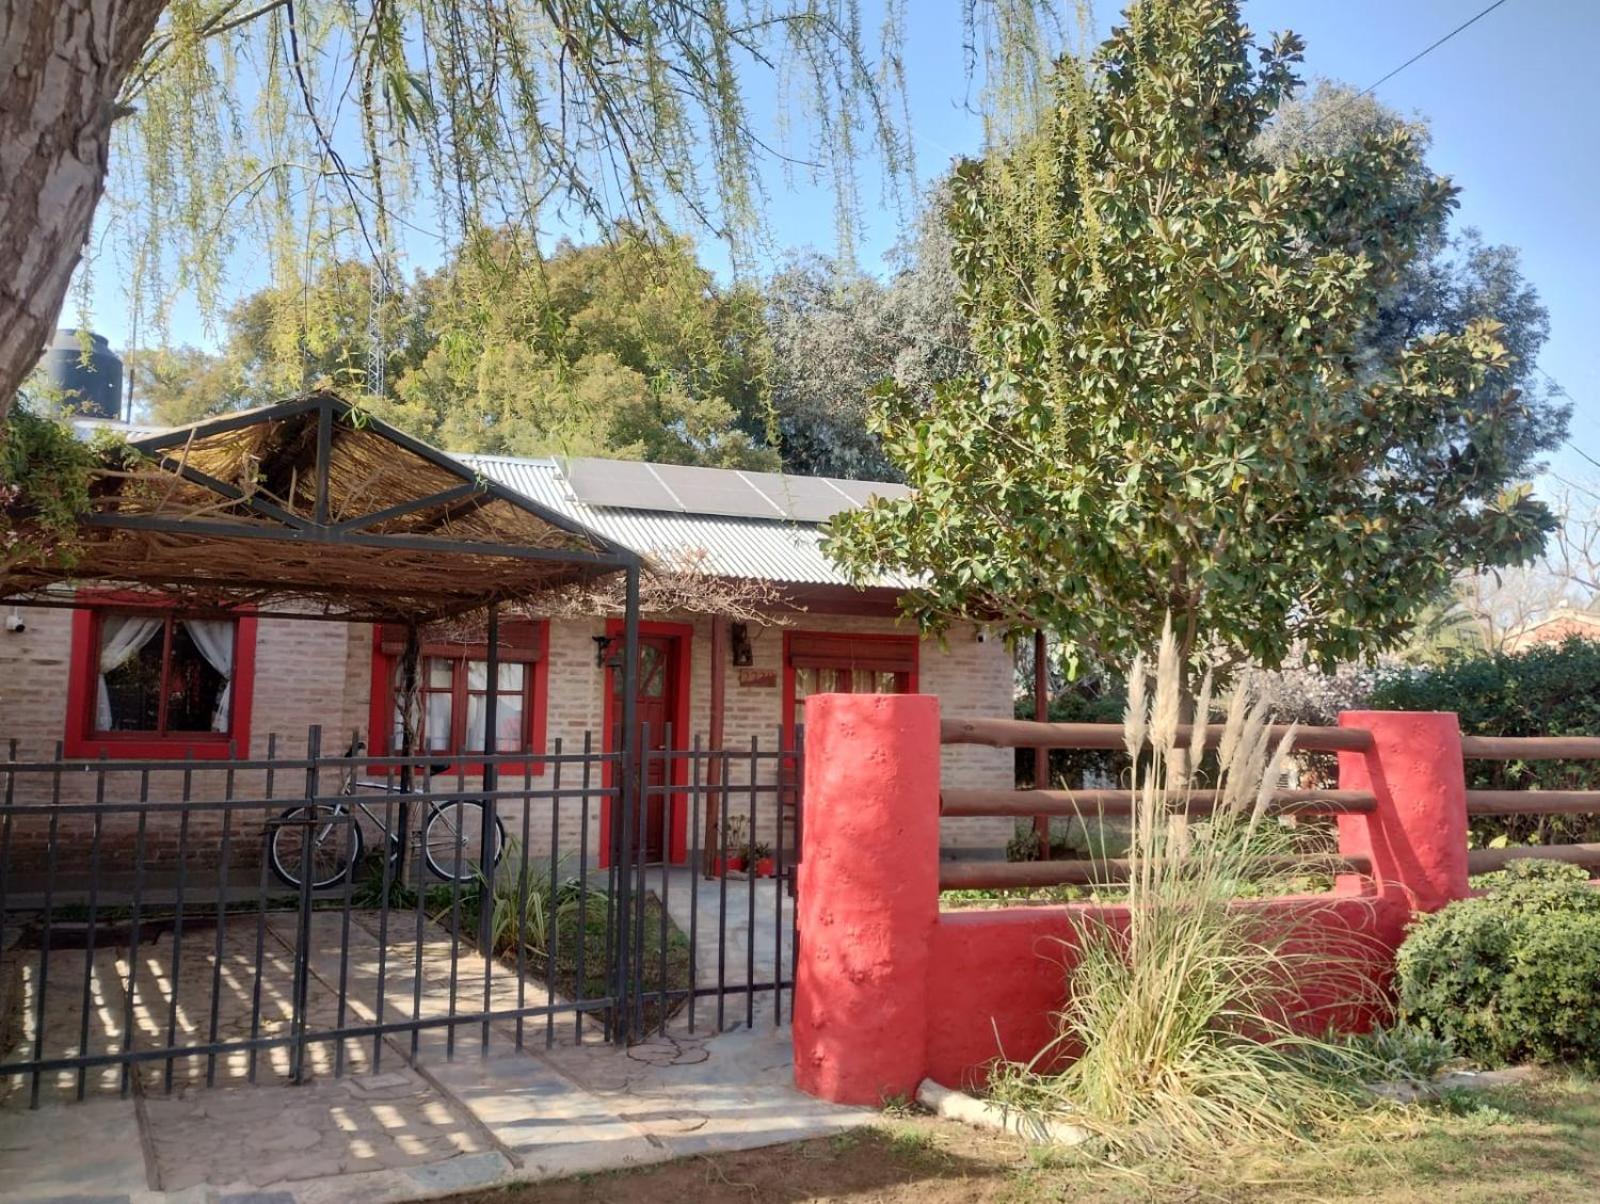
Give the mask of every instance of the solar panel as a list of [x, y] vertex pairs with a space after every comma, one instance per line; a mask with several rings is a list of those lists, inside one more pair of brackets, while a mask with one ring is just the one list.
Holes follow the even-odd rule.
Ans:
[[869, 499], [874, 496], [890, 499], [902, 498], [909, 495], [910, 491], [906, 485], [892, 483], [837, 479], [829, 478], [830, 483], [849, 496], [859, 506], [864, 506]]
[[574, 458], [566, 461], [566, 475], [568, 483], [578, 500], [588, 505], [643, 510], [680, 512], [684, 508], [658, 478], [650, 465], [645, 463], [582, 458]]
[[842, 511], [852, 508], [850, 499], [831, 486], [825, 479], [755, 472], [746, 472], [745, 476], [753, 486], [768, 498], [791, 520], [812, 523], [823, 522]]
[[654, 465], [658, 474], [690, 513], [773, 519], [784, 517], [781, 511], [766, 502], [760, 493], [750, 487], [742, 474], [734, 471], [674, 465]]
[[820, 523], [839, 513], [865, 504], [871, 496], [900, 497], [910, 492], [902, 485], [675, 465], [574, 458], [566, 461], [566, 481], [580, 502], [597, 507]]

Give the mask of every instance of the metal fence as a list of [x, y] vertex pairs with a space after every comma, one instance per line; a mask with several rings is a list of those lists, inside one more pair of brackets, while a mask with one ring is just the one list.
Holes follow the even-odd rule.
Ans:
[[[784, 1021], [795, 959], [793, 888], [800, 819], [801, 754], [778, 739], [738, 749], [652, 747], [647, 729], [632, 767], [587, 735], [580, 750], [471, 757], [493, 784], [410, 757], [325, 753], [315, 727], [291, 754], [274, 737], [262, 759], [131, 761], [23, 760], [14, 741], [0, 776], [0, 1104], [273, 1078], [290, 1081], [380, 1067], [385, 1056], [451, 1058], [464, 1046], [634, 1040], [678, 1025], [692, 1032]], [[747, 845], [763, 845], [771, 863], [730, 870]]]

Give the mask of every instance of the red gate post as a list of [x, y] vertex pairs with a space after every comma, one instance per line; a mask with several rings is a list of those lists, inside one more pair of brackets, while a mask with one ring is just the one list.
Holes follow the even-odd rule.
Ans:
[[1371, 731], [1374, 746], [1366, 752], [1339, 752], [1339, 788], [1372, 792], [1378, 801], [1375, 813], [1339, 815], [1340, 853], [1346, 856], [1369, 856], [1380, 895], [1403, 893], [1410, 910], [1432, 912], [1468, 894], [1466, 797], [1461, 739], [1457, 715], [1446, 712], [1342, 712], [1339, 725]]
[[912, 1097], [925, 1074], [930, 947], [938, 912], [940, 738], [938, 700], [930, 695], [816, 695], [805, 700], [804, 815], [797, 907], [798, 949], [793, 1026], [795, 1082], [807, 1093], [842, 1104], [877, 1105], [889, 1097]]

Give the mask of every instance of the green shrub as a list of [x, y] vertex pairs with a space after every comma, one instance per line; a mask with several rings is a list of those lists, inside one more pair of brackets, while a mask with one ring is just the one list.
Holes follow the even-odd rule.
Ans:
[[[1457, 712], [1463, 733], [1495, 736], [1590, 735], [1600, 728], [1600, 642], [1573, 637], [1558, 645], [1538, 645], [1519, 653], [1463, 657], [1441, 666], [1393, 673], [1380, 680], [1367, 704], [1375, 709]], [[1467, 761], [1467, 786], [1471, 789], [1600, 789], [1600, 761], [1488, 761]], [[1470, 823], [1475, 845], [1483, 847], [1495, 842], [1546, 844], [1600, 840], [1600, 815], [1476, 817]]]
[[1419, 919], [1397, 955], [1400, 1014], [1405, 1022], [1450, 1043], [1462, 1055], [1491, 1065], [1525, 1061], [1570, 1063], [1591, 1071], [1600, 1070], [1600, 892], [1587, 884], [1585, 871], [1559, 862], [1516, 861], [1503, 873], [1485, 876], [1486, 893]]

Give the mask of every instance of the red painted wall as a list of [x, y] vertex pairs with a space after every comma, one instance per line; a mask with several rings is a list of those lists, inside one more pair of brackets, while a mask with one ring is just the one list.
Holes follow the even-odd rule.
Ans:
[[[1076, 933], [1094, 923], [1124, 923], [1127, 909], [1074, 906], [938, 911], [938, 700], [929, 697], [822, 695], [807, 699], [805, 810], [798, 904], [799, 954], [794, 1021], [795, 1077], [802, 1090], [840, 1103], [878, 1104], [887, 1096], [912, 1094], [924, 1076], [949, 1086], [974, 1087], [997, 1057], [1026, 1062], [1050, 1046], [1069, 987]], [[1285, 952], [1307, 956], [1307, 972], [1284, 989], [1281, 1019], [1306, 1032], [1361, 1031], [1386, 1014], [1393, 958], [1414, 910], [1431, 910], [1466, 894], [1465, 794], [1455, 715], [1368, 713], [1348, 716], [1344, 723], [1374, 732], [1372, 752], [1341, 755], [1341, 788], [1371, 790], [1380, 802], [1374, 814], [1340, 817], [1341, 851], [1373, 858], [1374, 876], [1341, 880], [1336, 894], [1240, 902], [1280, 917], [1299, 934]]]
[[938, 700], [932, 696], [833, 694], [808, 698], [802, 859], [798, 868], [797, 917], [801, 951], [815, 940], [815, 950], [799, 957], [793, 1023], [796, 1083], [806, 1092], [838, 1102], [877, 1105], [890, 1096], [912, 1096], [923, 1075], [931, 933], [937, 920], [939, 824], [938, 792], [939, 770]]

